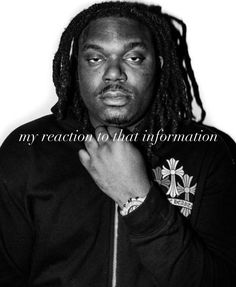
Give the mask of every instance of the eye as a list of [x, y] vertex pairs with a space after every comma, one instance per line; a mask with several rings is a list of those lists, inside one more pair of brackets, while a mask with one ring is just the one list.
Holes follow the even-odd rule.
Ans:
[[99, 57], [91, 57], [87, 59], [88, 63], [91, 65], [96, 65], [103, 61], [103, 58]]
[[128, 56], [130, 57], [126, 57], [126, 61], [132, 64], [141, 64], [145, 58], [142, 56]]

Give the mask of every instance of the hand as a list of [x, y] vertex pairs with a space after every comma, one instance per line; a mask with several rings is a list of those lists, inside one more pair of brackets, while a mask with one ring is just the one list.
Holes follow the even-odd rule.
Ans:
[[[138, 196], [142, 197], [146, 196], [150, 188], [150, 183], [147, 174], [143, 158], [140, 152], [130, 142], [113, 140], [114, 134], [116, 133], [120, 133], [120, 129], [112, 127], [108, 127], [107, 131], [104, 127], [98, 127], [95, 132], [96, 138], [92, 137], [91, 140], [85, 142], [86, 151], [83, 149], [79, 150], [79, 154], [80, 160], [100, 189], [116, 202], [121, 207], [127, 202], [129, 198]], [[98, 142], [99, 135], [100, 133], [100, 137], [105, 134], [109, 135], [109, 139], [103, 143], [100, 139]]]

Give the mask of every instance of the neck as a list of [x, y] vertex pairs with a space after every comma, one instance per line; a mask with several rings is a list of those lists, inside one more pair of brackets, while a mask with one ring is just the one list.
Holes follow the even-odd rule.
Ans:
[[144, 123], [144, 118], [143, 118], [135, 123], [134, 124], [122, 126], [123, 125], [115, 125], [103, 123], [99, 121], [90, 115], [89, 114], [89, 119], [92, 125], [95, 129], [100, 126], [104, 126], [108, 127], [110, 126], [122, 129], [125, 129], [131, 132], [133, 132], [140, 126], [142, 126], [143, 121]]

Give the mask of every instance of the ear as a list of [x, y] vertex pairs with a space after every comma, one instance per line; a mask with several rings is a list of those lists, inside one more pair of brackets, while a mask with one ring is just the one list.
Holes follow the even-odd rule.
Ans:
[[161, 69], [163, 67], [164, 61], [162, 56], [159, 56], [159, 58]]

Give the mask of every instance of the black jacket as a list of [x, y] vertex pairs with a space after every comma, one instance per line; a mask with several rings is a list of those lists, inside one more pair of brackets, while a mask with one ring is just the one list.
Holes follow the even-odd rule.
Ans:
[[[153, 156], [149, 168], [152, 172], [153, 184], [145, 202], [137, 209], [129, 215], [122, 217], [117, 210], [115, 203], [98, 188], [80, 162], [78, 156], [78, 150], [84, 145], [80, 142], [67, 142], [41, 141], [43, 134], [64, 134], [76, 131], [77, 123], [72, 120], [57, 121], [52, 114], [18, 128], [6, 139], [0, 150], [0, 287], [14, 286], [86, 287], [90, 286], [99, 287], [112, 286], [129, 287], [210, 286], [224, 287], [235, 286], [236, 256], [236, 204], [235, 169], [229, 149], [222, 137], [218, 136], [217, 142], [164, 142]], [[211, 134], [211, 130], [195, 123], [183, 127], [181, 132], [185, 134], [200, 132]], [[39, 134], [32, 146], [19, 140], [21, 134]]]

